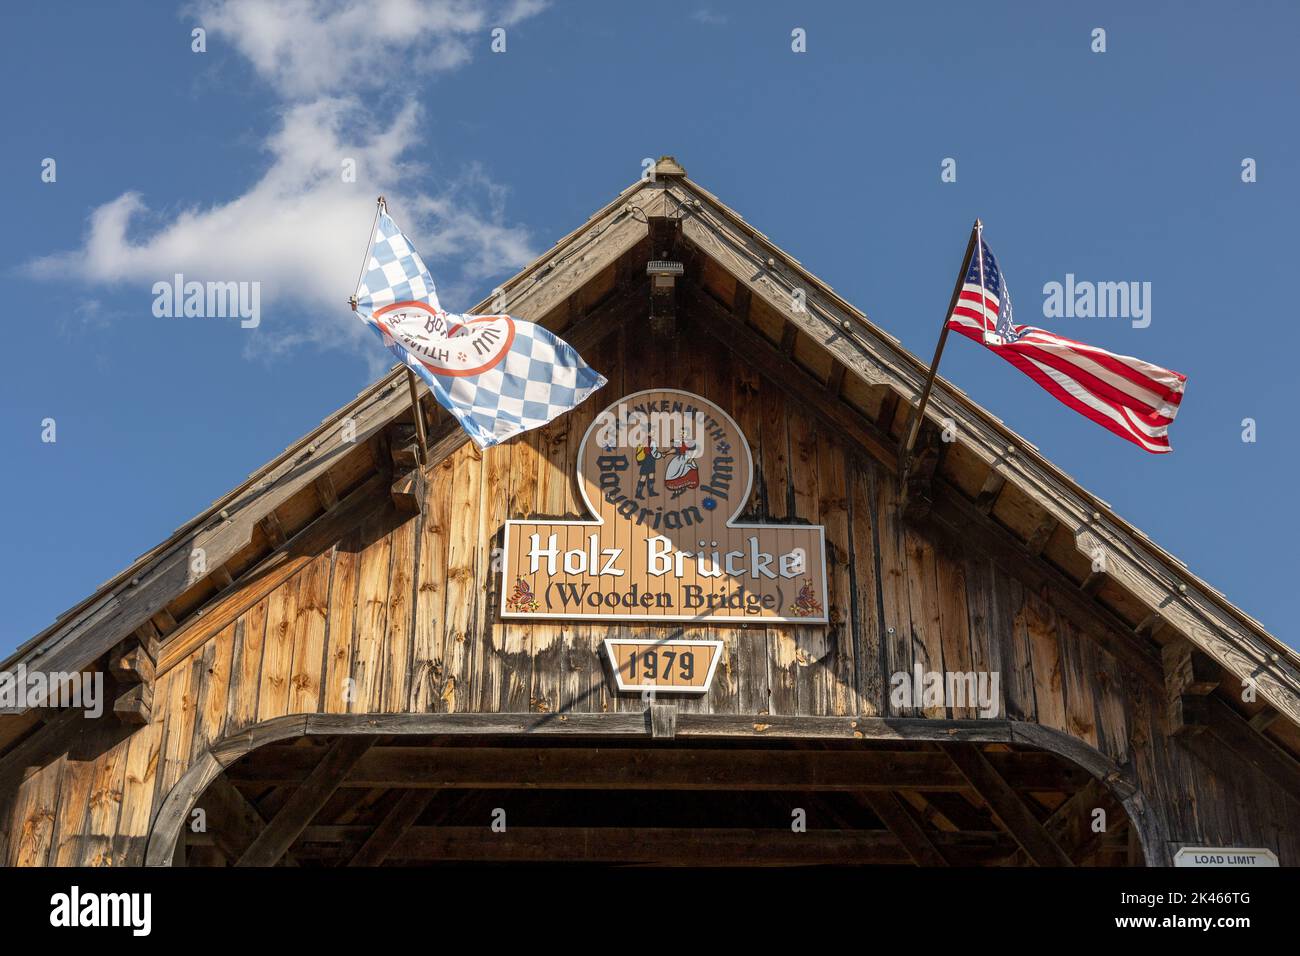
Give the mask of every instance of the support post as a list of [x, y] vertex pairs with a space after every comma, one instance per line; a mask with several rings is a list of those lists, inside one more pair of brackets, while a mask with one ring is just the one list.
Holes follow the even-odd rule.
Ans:
[[428, 464], [428, 451], [427, 440], [422, 408], [419, 398], [417, 380], [414, 371], [408, 367], [406, 370], [407, 380], [411, 398], [413, 415], [415, 422], [416, 435], [420, 454], [420, 462], [422, 466]]

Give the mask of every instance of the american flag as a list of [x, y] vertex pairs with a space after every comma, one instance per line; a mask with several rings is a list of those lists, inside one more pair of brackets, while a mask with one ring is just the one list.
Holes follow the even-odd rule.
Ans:
[[996, 260], [980, 235], [978, 255], [972, 255], [959, 297], [947, 327], [977, 342], [1009, 361], [1066, 405], [1150, 453], [1169, 453], [1171, 449], [1166, 431], [1178, 412], [1187, 376], [1129, 356], [1115, 354], [1039, 328], [1014, 324], [1010, 297]]

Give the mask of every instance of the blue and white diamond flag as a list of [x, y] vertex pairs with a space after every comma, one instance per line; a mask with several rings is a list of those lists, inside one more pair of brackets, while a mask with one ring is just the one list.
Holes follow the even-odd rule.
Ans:
[[478, 446], [487, 447], [544, 424], [577, 405], [607, 383], [605, 378], [587, 365], [572, 347], [542, 326], [505, 315], [459, 315], [441, 309], [433, 280], [418, 254], [381, 205], [365, 270], [355, 296], [355, 311], [379, 336], [387, 348], [425, 381], [439, 402], [451, 412]]

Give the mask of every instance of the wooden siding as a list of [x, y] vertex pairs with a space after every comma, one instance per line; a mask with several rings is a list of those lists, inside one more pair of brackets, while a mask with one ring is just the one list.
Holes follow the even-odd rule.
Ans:
[[650, 386], [696, 391], [731, 412], [749, 439], [757, 473], [743, 520], [821, 523], [826, 526], [829, 626], [662, 626], [657, 632], [724, 641], [723, 657], [709, 694], [678, 701], [680, 711], [712, 714], [963, 718], [977, 716], [972, 708], [892, 707], [889, 676], [897, 671], [994, 670], [1001, 674], [1000, 715], [1053, 727], [1083, 741], [1130, 770], [1176, 842], [1275, 846], [1284, 863], [1300, 864], [1296, 800], [1236, 753], [1167, 737], [1163, 700], [1093, 638], [1105, 621], [1072, 618], [996, 557], [975, 531], [961, 536], [901, 521], [898, 484], [888, 471], [711, 338], [690, 334], [659, 344], [625, 329], [585, 356], [611, 380], [599, 396], [546, 427], [486, 451], [467, 444], [430, 469], [421, 515], [399, 515], [381, 489], [361, 505], [338, 508], [293, 546], [287, 560], [224, 593], [203, 617], [185, 627], [187, 653], [163, 648], [151, 722], [137, 729], [62, 713], [0, 760], [0, 856], [7, 864], [141, 864], [149, 826], [166, 794], [212, 743], [269, 719], [299, 713], [510, 712], [570, 714], [642, 711], [640, 696], [612, 695], [600, 646], [605, 637], [633, 637], [638, 627], [614, 623], [504, 623], [497, 619], [501, 526], [507, 518], [579, 517], [573, 466], [582, 434], [605, 401]]

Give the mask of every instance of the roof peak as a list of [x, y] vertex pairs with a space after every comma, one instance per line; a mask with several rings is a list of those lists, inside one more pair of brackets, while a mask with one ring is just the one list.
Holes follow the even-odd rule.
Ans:
[[657, 161], [654, 168], [655, 177], [667, 176], [668, 177], [686, 177], [686, 170], [676, 160], [672, 155], [663, 155]]

